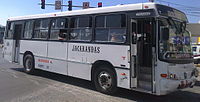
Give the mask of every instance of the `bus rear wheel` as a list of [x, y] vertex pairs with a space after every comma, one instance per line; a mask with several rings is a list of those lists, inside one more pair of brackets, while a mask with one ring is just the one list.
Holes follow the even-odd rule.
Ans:
[[24, 59], [24, 68], [25, 72], [29, 74], [33, 74], [35, 68], [34, 67], [34, 59], [32, 55], [29, 54], [25, 56]]
[[114, 94], [117, 90], [117, 81], [115, 72], [110, 68], [106, 66], [102, 66], [102, 67], [97, 68], [94, 73], [94, 76], [93, 81], [95, 86], [98, 91], [106, 94]]

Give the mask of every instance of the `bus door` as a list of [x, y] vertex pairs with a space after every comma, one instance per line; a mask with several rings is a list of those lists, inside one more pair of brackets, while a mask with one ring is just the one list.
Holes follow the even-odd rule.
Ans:
[[137, 43], [136, 45], [137, 39], [136, 41], [137, 36], [136, 31], [137, 33], [137, 21], [133, 19], [131, 19], [131, 25], [130, 29], [131, 29], [130, 35], [131, 47], [131, 87], [132, 87], [136, 88], [137, 86]]
[[153, 28], [153, 24], [151, 19], [131, 19], [131, 58], [131, 86], [134, 87], [148, 91], [152, 91], [152, 64], [153, 62], [152, 57], [152, 45], [153, 39], [152, 41], [153, 36], [152, 32]]
[[4, 59], [8, 60], [9, 61], [14, 61], [12, 60], [13, 52], [13, 41], [14, 43], [13, 38], [13, 34], [14, 26], [14, 22], [8, 22], [6, 28], [6, 32], [4, 37], [4, 41], [3, 54]]
[[14, 33], [13, 40], [14, 38], [13, 47], [13, 52], [14, 50], [13, 54], [14, 54], [13, 58], [13, 62], [14, 62], [18, 63], [19, 61], [19, 57], [20, 43], [20, 39], [23, 32], [24, 24], [24, 22], [15, 22], [14, 25], [14, 29], [13, 33], [14, 31], [13, 35]]

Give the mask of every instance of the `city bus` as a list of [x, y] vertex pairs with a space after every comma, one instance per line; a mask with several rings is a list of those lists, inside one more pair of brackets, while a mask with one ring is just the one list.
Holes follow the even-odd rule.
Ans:
[[51, 13], [9, 18], [7, 22], [6, 32], [4, 42], [3, 55], [6, 60], [23, 65], [26, 73], [34, 73], [34, 69], [38, 69], [53, 72], [73, 77], [87, 80], [92, 82], [97, 90], [98, 91], [107, 94], [111, 94], [116, 93], [117, 89], [122, 88], [157, 95], [164, 95], [185, 88], [192, 88], [196, 82], [197, 72], [195, 69], [190, 41], [190, 34], [185, 31], [186, 25], [188, 21], [186, 15], [182, 12], [171, 7], [155, 3], [140, 3], [136, 4], [119, 5], [109, 7], [93, 8], [80, 10]]

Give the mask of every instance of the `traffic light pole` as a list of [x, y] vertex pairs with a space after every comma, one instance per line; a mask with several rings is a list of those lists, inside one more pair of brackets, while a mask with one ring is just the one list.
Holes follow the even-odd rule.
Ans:
[[[68, 7], [70, 5], [67, 5], [61, 4], [61, 13], [63, 11], [63, 7]], [[55, 4], [49, 3], [45, 3], [45, 6], [55, 6]], [[72, 5], [72, 7], [84, 8], [83, 7], [83, 6]], [[43, 5], [40, 3], [38, 3], [38, 5]], [[97, 8], [95, 7], [88, 7], [91, 8]], [[62, 1], [63, 3], [63, 0]]]
[[63, 11], [63, 7], [65, 6], [62, 6], [63, 4], [63, 0], [61, 2], [61, 11], [62, 13]]

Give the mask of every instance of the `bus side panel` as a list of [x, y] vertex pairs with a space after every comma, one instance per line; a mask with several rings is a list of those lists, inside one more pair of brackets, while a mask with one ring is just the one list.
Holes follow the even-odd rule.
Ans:
[[[40, 57], [45, 58], [47, 57], [47, 41], [40, 41], [26, 40], [21, 40], [20, 45], [20, 55], [22, 55], [27, 51], [29, 51], [33, 53], [35, 60], [36, 62], [36, 57]], [[35, 63], [35, 68], [38, 68], [36, 65]], [[20, 56], [21, 61], [22, 60], [24, 60], [22, 58], [24, 57], [21, 58]]]
[[51, 63], [49, 63], [49, 66], [52, 71], [58, 73], [62, 74], [67, 75], [67, 60], [66, 62], [67, 58], [67, 43], [65, 42], [48, 42], [48, 48], [47, 59], [48, 57]]
[[35, 56], [35, 67], [39, 69], [51, 72], [59, 73], [60, 74], [67, 75], [66, 61], [64, 60], [60, 60], [48, 58], [41, 57]]
[[91, 80], [91, 66], [95, 61], [102, 60], [110, 62], [115, 68], [122, 69], [126, 69], [124, 70], [116, 70], [118, 79], [122, 78], [121, 73], [126, 73], [127, 75], [125, 79], [123, 79], [123, 83], [121, 80], [121, 83], [118, 83], [118, 86], [126, 88], [130, 88], [129, 79], [130, 81], [129, 76], [130, 78], [128, 71], [130, 71], [129, 58], [129, 52], [128, 52], [130, 47], [129, 46], [121, 45], [117, 45], [99, 44], [91, 44], [69, 43], [68, 48], [68, 74], [71, 76], [82, 78], [89, 80]]
[[35, 59], [35, 68], [47, 71], [52, 72], [53, 72], [51, 68], [49, 66], [51, 62], [55, 62], [47, 58], [43, 57], [36, 56], [34, 57]]
[[69, 43], [68, 48], [68, 60], [70, 61], [74, 61], [84, 63], [89, 63], [91, 64], [98, 60], [105, 60], [110, 62], [115, 67], [120, 67], [129, 69], [130, 68], [129, 63], [129, 46], [121, 45], [117, 45], [99, 44], [93, 44], [75, 43]]
[[[130, 76], [129, 78], [130, 74], [130, 70], [125, 69], [121, 69], [115, 68], [117, 74], [117, 78], [118, 82], [117, 80], [117, 86], [120, 87], [128, 89], [130, 89]], [[122, 74], [123, 72], [123, 76]]]
[[14, 40], [12, 39], [5, 39], [4, 42], [4, 47], [3, 51], [4, 57], [5, 59], [11, 62], [13, 61], [14, 53]]
[[68, 61], [68, 75], [70, 76], [79, 78], [87, 80], [91, 80], [91, 64], [83, 63], [75, 61]]
[[28, 51], [32, 52], [34, 56], [47, 57], [47, 41], [40, 41], [26, 40], [21, 40], [20, 47], [20, 53], [26, 53], [24, 52]]
[[[48, 62], [45, 67], [49, 69], [49, 71], [61, 74], [65, 75], [69, 75], [67, 73], [67, 62], [68, 61], [64, 60], [55, 59], [48, 58], [46, 59]], [[43, 65], [44, 64], [45, 66], [44, 62], [37, 62], [39, 63]], [[38, 67], [40, 67], [40, 66], [38, 63]], [[42, 67], [41, 69], [43, 69]]]

